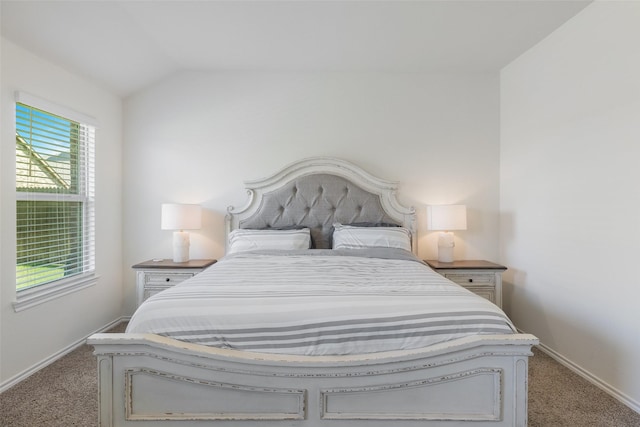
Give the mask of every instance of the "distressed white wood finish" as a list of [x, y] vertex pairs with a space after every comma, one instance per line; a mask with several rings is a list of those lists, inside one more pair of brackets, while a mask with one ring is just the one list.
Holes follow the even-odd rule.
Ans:
[[289, 165], [276, 174], [259, 180], [245, 181], [245, 185], [249, 198], [247, 203], [243, 208], [228, 207], [228, 213], [225, 219], [227, 236], [230, 231], [239, 227], [241, 221], [252, 216], [260, 209], [263, 196], [281, 187], [285, 184], [300, 177], [315, 174], [330, 174], [342, 177], [363, 189], [380, 197], [381, 204], [386, 213], [411, 232], [413, 252], [417, 255], [417, 231], [415, 211], [413, 207], [405, 207], [397, 200], [397, 193], [398, 183], [377, 178], [352, 163], [340, 159], [328, 157], [317, 157], [302, 160]]
[[367, 426], [525, 426], [527, 421], [527, 369], [531, 346], [538, 343], [534, 336], [524, 334], [475, 336], [444, 343], [421, 349], [352, 356], [293, 356], [253, 353], [195, 345], [149, 334], [97, 334], [88, 339], [99, 359], [100, 397], [100, 426], [247, 426], [296, 426], [303, 427], [334, 426], [360, 427]]
[[502, 274], [503, 270], [470, 270], [459, 270], [439, 271], [443, 276], [456, 283], [464, 287], [490, 301], [502, 309]]
[[472, 260], [454, 261], [450, 263], [443, 263], [433, 260], [424, 260], [430, 267], [441, 275], [492, 302], [502, 309], [502, 274], [507, 268], [504, 266], [483, 260]]
[[138, 307], [144, 300], [157, 293], [174, 286], [202, 272], [202, 271], [217, 261], [212, 259], [205, 259], [201, 260], [191, 260], [181, 263], [175, 263], [170, 260], [161, 260], [157, 261], [151, 260], [137, 264], [132, 267], [136, 273], [136, 301]]
[[[179, 341], [151, 334], [95, 334], [88, 341], [98, 358], [100, 427], [141, 426], [194, 426], [384, 427], [485, 426], [524, 427], [527, 423], [527, 394], [528, 358], [538, 338], [527, 334], [471, 336], [420, 349], [348, 356], [295, 356], [246, 352], [208, 347]], [[314, 173], [331, 173], [343, 176], [362, 188], [379, 195], [383, 206], [390, 216], [412, 231], [414, 252], [416, 249], [415, 210], [400, 206], [396, 198], [397, 183], [380, 180], [342, 160], [327, 158], [301, 160], [268, 179], [247, 182], [249, 203], [239, 211], [230, 207], [227, 219], [227, 231], [237, 228], [240, 220], [249, 217], [258, 210], [262, 196], [297, 177]]]

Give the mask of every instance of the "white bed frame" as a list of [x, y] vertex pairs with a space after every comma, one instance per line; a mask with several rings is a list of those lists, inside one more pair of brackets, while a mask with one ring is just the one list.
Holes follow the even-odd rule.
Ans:
[[[262, 426], [337, 427], [526, 426], [528, 362], [532, 346], [538, 343], [537, 337], [526, 334], [473, 336], [420, 349], [351, 356], [297, 356], [264, 354], [215, 348], [182, 342], [151, 334], [95, 334], [87, 342], [94, 346], [98, 361], [100, 426]], [[328, 173], [341, 176], [370, 192], [379, 195], [383, 207], [390, 216], [412, 231], [414, 252], [416, 252], [416, 227], [414, 210], [403, 207], [396, 199], [397, 183], [380, 180], [347, 162], [330, 158], [313, 158], [292, 164], [277, 174], [263, 180], [248, 182], [249, 203], [241, 210], [229, 209], [227, 232], [238, 227], [241, 221], [259, 210], [263, 195], [301, 176], [317, 173]]]

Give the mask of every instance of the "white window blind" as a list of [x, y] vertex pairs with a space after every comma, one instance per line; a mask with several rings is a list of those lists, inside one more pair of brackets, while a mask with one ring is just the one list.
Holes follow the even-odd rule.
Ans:
[[17, 258], [16, 267], [16, 285], [19, 293], [41, 286], [60, 286], [83, 277], [93, 275], [95, 267], [94, 156], [95, 130], [94, 126], [22, 103], [16, 102], [16, 225]]

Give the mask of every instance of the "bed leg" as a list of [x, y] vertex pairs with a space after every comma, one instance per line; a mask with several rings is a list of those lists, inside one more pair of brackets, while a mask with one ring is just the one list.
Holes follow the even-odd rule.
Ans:
[[98, 358], [98, 398], [99, 404], [98, 425], [101, 427], [113, 427], [113, 422], [112, 418], [113, 408], [113, 357], [111, 356], [100, 355]]
[[515, 374], [513, 380], [514, 380], [515, 396], [514, 426], [521, 427], [526, 427], [528, 419], [528, 407], [527, 403], [528, 389], [528, 358], [516, 358], [514, 362], [515, 363], [514, 370]]

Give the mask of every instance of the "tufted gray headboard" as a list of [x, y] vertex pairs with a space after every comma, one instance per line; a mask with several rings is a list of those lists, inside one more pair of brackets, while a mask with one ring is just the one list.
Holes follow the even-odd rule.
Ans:
[[343, 224], [364, 223], [377, 223], [394, 224], [406, 227], [411, 231], [413, 251], [417, 253], [416, 240], [415, 209], [402, 206], [397, 200], [396, 195], [397, 184], [374, 177], [353, 164], [339, 159], [322, 157], [302, 160], [288, 166], [273, 176], [260, 180], [245, 182], [249, 196], [249, 202], [244, 208], [237, 210], [233, 207], [229, 207], [226, 219], [228, 233], [235, 228], [251, 228], [255, 229], [309, 227], [311, 231], [314, 247], [319, 249], [331, 247], [331, 238], [335, 221]]
[[331, 238], [335, 221], [343, 224], [362, 223], [391, 223], [400, 225], [384, 211], [378, 195], [366, 191], [343, 177], [329, 174], [310, 174], [293, 179], [280, 188], [263, 195], [261, 204], [253, 215], [239, 222], [240, 228], [284, 228], [302, 226], [310, 228], [314, 247], [319, 249], [331, 248]]

